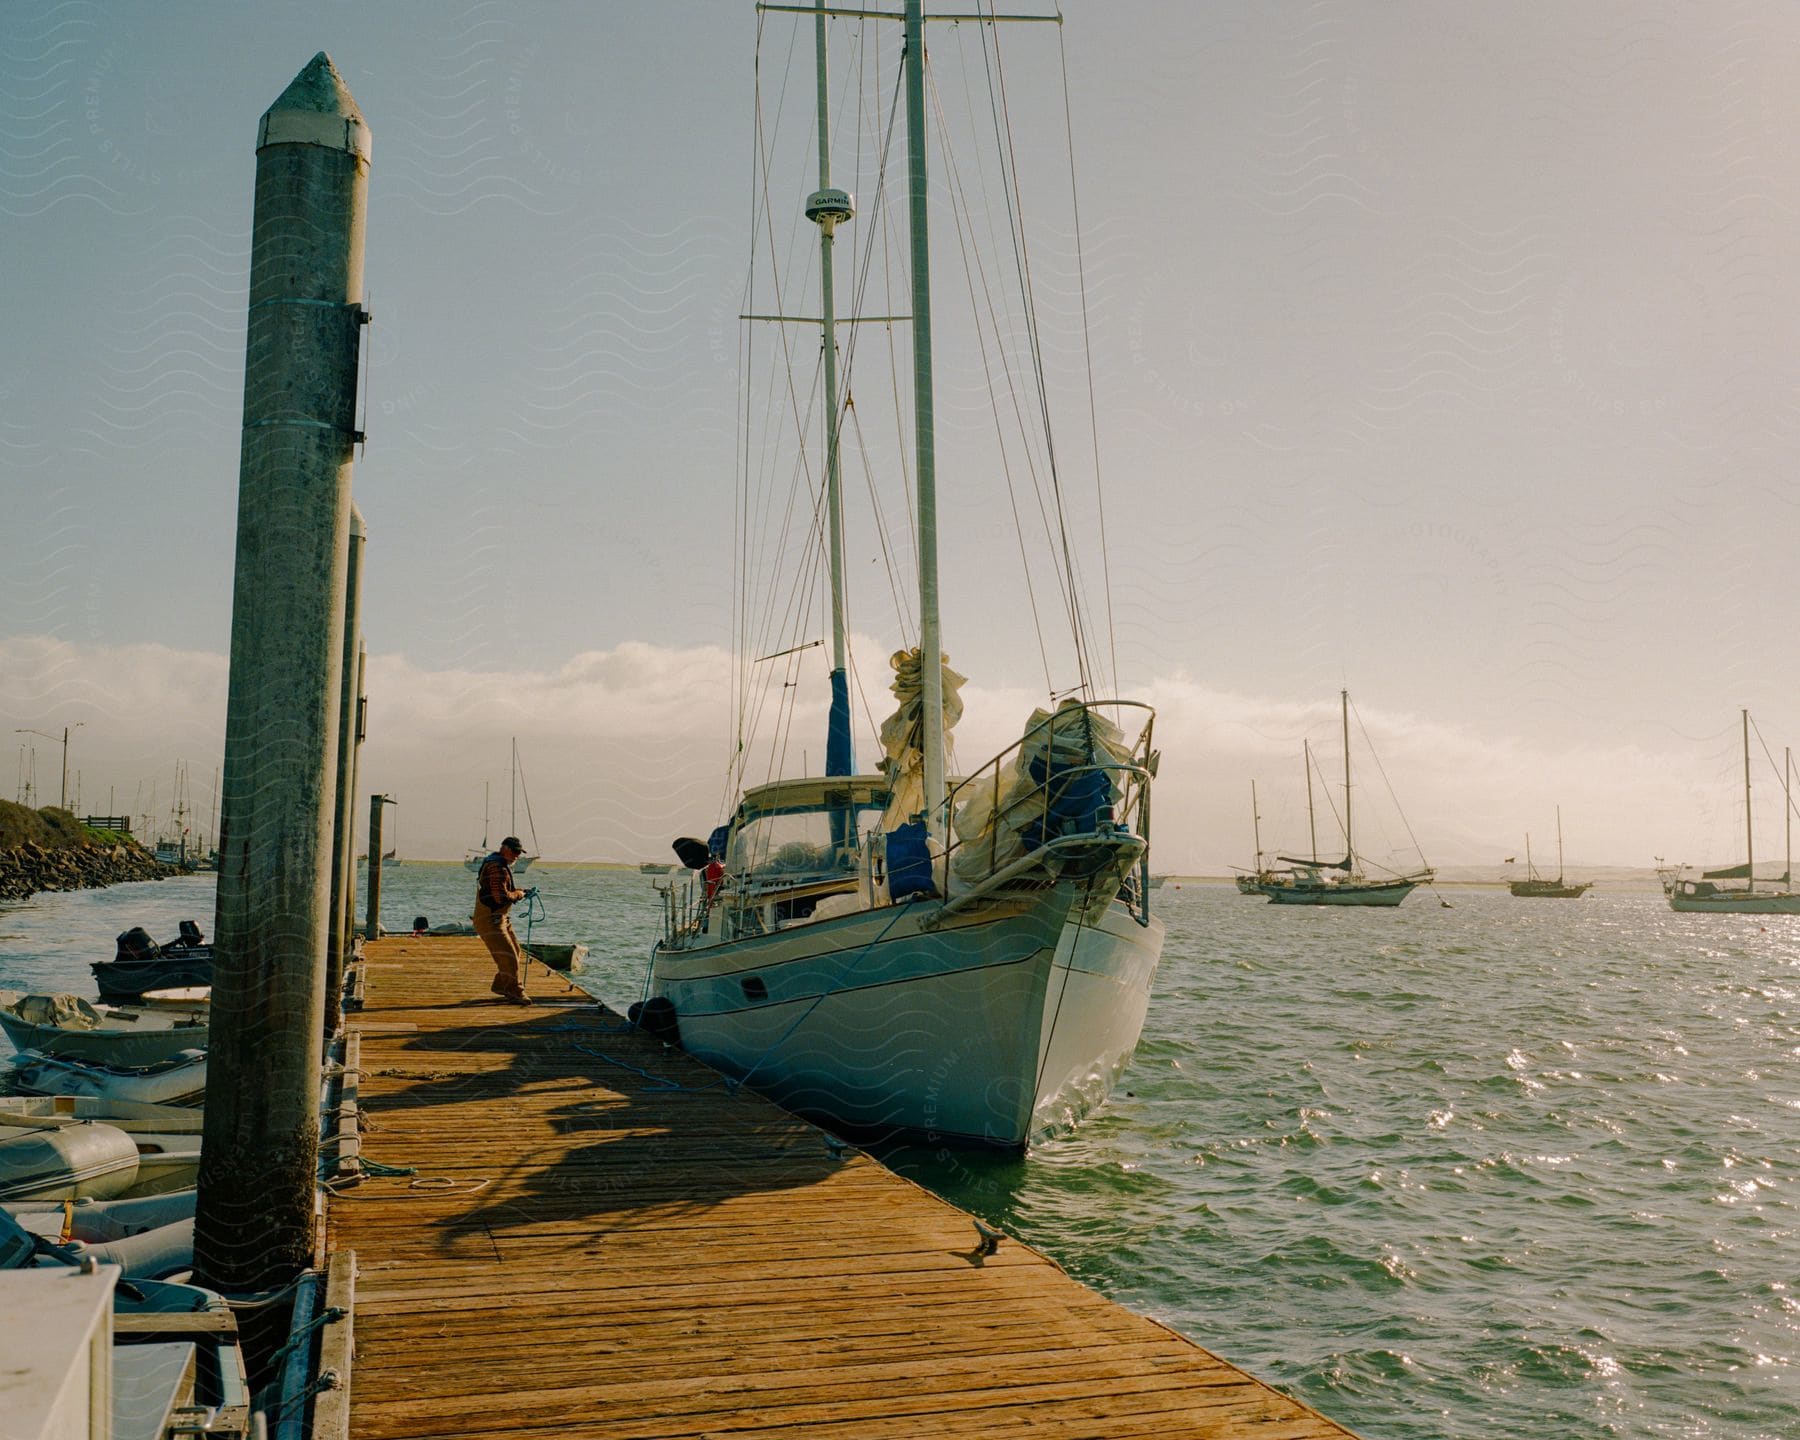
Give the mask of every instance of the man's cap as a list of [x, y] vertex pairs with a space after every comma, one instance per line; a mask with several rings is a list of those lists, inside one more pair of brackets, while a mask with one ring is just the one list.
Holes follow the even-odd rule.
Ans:
[[500, 848], [509, 848], [524, 853], [524, 847], [518, 838], [513, 836], [507, 836], [500, 843]]

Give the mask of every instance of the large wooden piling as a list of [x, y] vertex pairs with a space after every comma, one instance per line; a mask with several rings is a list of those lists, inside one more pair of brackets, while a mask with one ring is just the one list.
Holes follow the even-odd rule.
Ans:
[[341, 936], [341, 953], [348, 959], [353, 953], [356, 934], [356, 871], [354, 837], [354, 796], [360, 791], [360, 771], [361, 749], [368, 732], [366, 683], [367, 667], [367, 645], [359, 643], [356, 672], [355, 706], [354, 710], [355, 744], [351, 752], [351, 772], [349, 792], [352, 797], [351, 826], [345, 837], [345, 854], [346, 866], [342, 910], [338, 920]]
[[366, 938], [371, 941], [380, 938], [381, 882], [381, 858], [383, 839], [383, 807], [396, 802], [384, 795], [371, 795], [368, 837]]
[[360, 606], [363, 556], [366, 532], [360, 511], [352, 504], [347, 558], [331, 869], [331, 891], [327, 940], [322, 1035], [328, 1041], [340, 1025], [344, 956], [350, 933], [348, 917], [354, 910], [354, 854], [356, 749], [360, 739]]
[[238, 1294], [281, 1284], [310, 1263], [313, 1245], [322, 987], [329, 912], [332, 803], [337, 750], [358, 362], [370, 132], [330, 59], [321, 52], [301, 72], [259, 122], [253, 219], [237, 542], [215, 937], [209, 1089], [196, 1219], [196, 1277], [213, 1288]]

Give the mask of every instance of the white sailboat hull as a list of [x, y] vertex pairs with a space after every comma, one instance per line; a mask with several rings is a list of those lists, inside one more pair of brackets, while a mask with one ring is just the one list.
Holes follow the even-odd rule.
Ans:
[[1702, 896], [1681, 894], [1677, 891], [1669, 894], [1669, 904], [1674, 911], [1686, 913], [1774, 914], [1800, 914], [1800, 893], [1780, 892], [1759, 893], [1729, 892]]
[[1406, 881], [1389, 884], [1328, 886], [1317, 887], [1271, 884], [1258, 887], [1260, 893], [1267, 895], [1272, 903], [1288, 905], [1313, 905], [1391, 908], [1400, 905], [1420, 882]]
[[[1121, 903], [1082, 920], [1088, 886], [1065, 880], [1034, 894], [928, 928], [942, 907], [936, 901], [860, 912], [697, 951], [658, 951], [650, 991], [674, 1004], [683, 1048], [798, 1113], [855, 1134], [917, 1133], [927, 1138], [1016, 1149], [1070, 1125], [1106, 1098], [1137, 1045], [1164, 936], [1160, 920], [1141, 925]], [[747, 1000], [745, 981], [760, 981], [767, 999]]]

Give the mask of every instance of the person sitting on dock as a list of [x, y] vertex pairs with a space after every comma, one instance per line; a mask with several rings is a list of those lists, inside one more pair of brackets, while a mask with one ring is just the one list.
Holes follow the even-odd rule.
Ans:
[[473, 919], [476, 934], [482, 938], [494, 960], [497, 972], [490, 988], [504, 1001], [521, 1004], [529, 1003], [522, 987], [523, 953], [508, 917], [511, 906], [529, 893], [515, 886], [511, 865], [525, 853], [517, 837], [507, 836], [500, 844], [499, 849], [488, 856], [478, 871], [478, 890]]

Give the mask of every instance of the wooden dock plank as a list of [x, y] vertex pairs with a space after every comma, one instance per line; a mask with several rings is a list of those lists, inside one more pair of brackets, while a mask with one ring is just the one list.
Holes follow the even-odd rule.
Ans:
[[1349, 1432], [1180, 1336], [1087, 1290], [1028, 1247], [1010, 1239], [983, 1258], [968, 1216], [596, 1007], [561, 978], [532, 969], [533, 1006], [505, 1008], [484, 999], [491, 968], [479, 940], [387, 939], [368, 946], [365, 1008], [347, 1018], [360, 1048], [361, 1156], [410, 1173], [371, 1176], [328, 1197], [328, 1246], [357, 1256], [352, 1440], [422, 1440], [503, 1433], [508, 1439], [683, 1440], [707, 1436], [762, 1440], [910, 1440], [916, 1436], [1167, 1437], [1351, 1440]]

